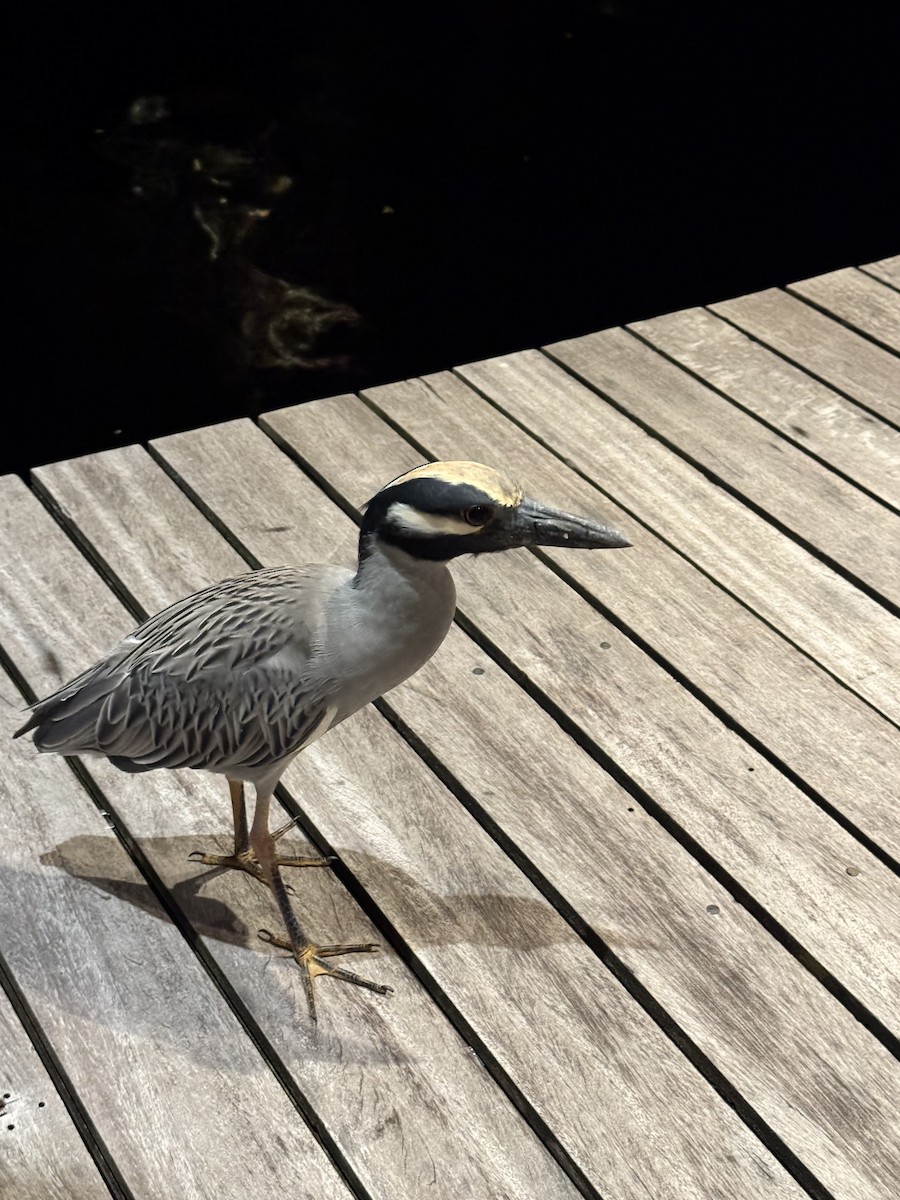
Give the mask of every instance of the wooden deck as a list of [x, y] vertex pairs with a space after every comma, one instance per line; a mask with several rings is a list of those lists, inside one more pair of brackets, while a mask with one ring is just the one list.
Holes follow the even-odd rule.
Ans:
[[[796, 284], [405, 382], [40, 468], [0, 482], [0, 635], [4, 746], [0, 900], [1, 1194], [23, 1200], [289, 1197], [463, 1200], [830, 1198], [890, 1200], [900, 1187], [900, 257]], [[318, 1029], [307, 1019], [295, 966], [255, 936], [276, 919], [268, 895], [250, 880], [189, 863], [193, 848], [229, 847], [230, 809], [223, 781], [190, 772], [126, 776], [101, 759], [71, 764], [8, 739], [24, 705], [90, 663], [142, 616], [207, 583], [261, 564], [352, 560], [357, 507], [390, 478], [426, 458], [474, 458], [512, 468], [534, 496], [610, 521], [635, 542], [627, 553], [519, 552], [457, 563], [459, 620], [435, 660], [409, 682], [317, 743], [286, 774], [285, 807], [300, 818], [295, 844], [338, 855], [334, 871], [305, 871], [293, 883], [309, 929], [327, 941], [382, 941], [384, 953], [359, 968], [395, 988], [390, 998], [322, 982]]]

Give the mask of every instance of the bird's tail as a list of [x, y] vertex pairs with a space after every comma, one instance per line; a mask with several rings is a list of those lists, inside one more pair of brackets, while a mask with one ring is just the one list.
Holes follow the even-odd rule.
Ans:
[[86, 672], [54, 693], [31, 706], [32, 710], [30, 717], [12, 736], [16, 738], [32, 731], [35, 746], [42, 751], [62, 753], [77, 753], [96, 749], [97, 718], [109, 691], [109, 680], [89, 679], [92, 672]]

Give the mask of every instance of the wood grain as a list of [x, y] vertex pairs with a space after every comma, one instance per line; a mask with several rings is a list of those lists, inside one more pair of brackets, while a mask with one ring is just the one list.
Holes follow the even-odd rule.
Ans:
[[[846, 888], [846, 858], [862, 848], [670, 678], [531, 556], [506, 554], [454, 564], [462, 611], [634, 778], [839, 977], [893, 1025], [900, 988], [897, 938], [900, 891], [896, 877], [869, 856], [878, 895], [857, 894], [853, 904]], [[355, 437], [351, 423], [338, 425], [330, 412], [323, 418], [331, 425], [330, 436], [312, 424], [316, 410], [306, 406], [293, 414], [305, 426], [304, 453], [342, 489], [363, 476], [363, 485], [371, 487], [366, 449], [370, 441], [368, 425], [360, 419]], [[410, 449], [397, 437], [397, 453], [388, 464], [387, 477], [397, 474]], [[436, 430], [434, 414], [413, 403], [422, 430]], [[397, 415], [390, 399], [402, 384], [375, 390], [378, 401]], [[603, 643], [602, 692], [598, 693], [597, 650]], [[615, 573], [615, 558], [600, 555], [600, 564], [608, 575]], [[873, 990], [872, 954], [880, 961], [878, 989]], [[593, 557], [558, 551], [559, 563]], [[791, 865], [773, 876], [770, 856]], [[872, 938], [871, 921], [881, 922], [881, 933]], [[883, 935], [894, 945], [885, 953], [879, 941]]]
[[[834, 1070], [851, 1070], [850, 1092], [873, 1083], [863, 1081], [873, 1060], [885, 1069], [874, 1089], [873, 1111], [893, 1114], [897, 1065], [846, 1014], [730, 900], [721, 904], [722, 891], [644, 814], [635, 817], [626, 795], [482, 654], [454, 631], [433, 663], [388, 698], [392, 706], [584, 915], [729, 1074], [735, 1074], [783, 1135], [796, 1118], [797, 1145], [818, 1147], [823, 1161], [831, 1158], [833, 1141], [846, 1138], [846, 1121], [823, 1099]], [[472, 953], [465, 930], [481, 926], [480, 907], [471, 910], [477, 892], [459, 878], [460, 862], [472, 871], [470, 845], [434, 826], [433, 804], [416, 795], [405, 801], [397, 783], [408, 773], [386, 763], [379, 781], [352, 787], [340, 739], [357, 748], [360, 774], [383, 761], [347, 722], [302, 756], [304, 805], [340, 845], [356, 847], [353, 868], [452, 997], [463, 986], [463, 1012], [472, 1021], [484, 1005], [483, 1036], [505, 1064], [518, 1054], [531, 1087], [552, 1095], [552, 1076], [541, 1082], [545, 1063], [533, 1040], [506, 1039], [505, 1016], [515, 994], [528, 1003], [534, 984], [492, 992], [468, 983], [472, 966], [447, 965], [445, 940], [464, 944], [463, 965]], [[160, 447], [198, 493], [265, 562], [285, 549], [270, 531], [280, 511], [290, 520], [298, 474], [279, 456], [257, 450], [255, 434], [245, 426], [231, 425], [216, 433], [215, 446], [186, 434]], [[297, 439], [298, 449], [354, 500], [373, 494], [378, 484], [421, 458], [380, 422], [362, 420], [358, 402], [345, 398], [266, 417], [287, 437], [286, 420], [313, 421]], [[338, 544], [351, 552], [355, 531], [347, 522], [335, 537], [336, 513], [321, 502], [315, 510], [305, 503], [305, 556], [319, 558]], [[267, 479], [260, 519], [250, 521], [240, 499], [249, 480], [261, 475]], [[558, 1040], [547, 1031], [548, 1047], [559, 1064], [566, 1061], [566, 1046], [585, 1022], [583, 1014]], [[371, 846], [382, 841], [381, 861], [398, 861], [403, 873], [395, 885], [382, 869], [372, 870]], [[724, 930], [704, 923], [713, 893], [730, 918]], [[854, 1044], [836, 1069], [832, 1045], [846, 1033]], [[435, 896], [458, 895], [459, 912], [435, 912]], [[736, 992], [740, 994], [738, 1032], [723, 1014]], [[770, 998], [787, 972], [789, 1003], [773, 1005]], [[853, 1153], [866, 1174], [870, 1139], [865, 1137]], [[890, 1153], [874, 1172], [877, 1181], [896, 1169]], [[833, 1031], [815, 1047], [806, 1040], [811, 1032]], [[448, 863], [434, 864], [434, 845], [442, 845]], [[343, 784], [341, 807], [332, 802], [336, 785]], [[832, 1134], [812, 1133], [834, 1119]], [[448, 882], [431, 883], [442, 866]], [[390, 790], [390, 806], [377, 801]], [[125, 552], [123, 570], [135, 558]], [[783, 1099], [773, 1078], [787, 1089]], [[452, 933], [438, 933], [452, 921]]]
[[900, 433], [824, 385], [704, 308], [693, 308], [633, 324], [629, 328], [791, 440], [810, 451], [895, 508], [900, 508]]
[[[900, 724], [900, 630], [897, 622], [885, 609], [709, 481], [596, 394], [537, 351], [525, 351], [515, 355], [458, 368], [464, 378], [569, 463], [573, 465], [772, 626], [891, 719]], [[627, 370], [608, 369], [596, 358], [596, 375], [605, 392], [621, 402], [643, 385]]]
[[[248, 1168], [294, 1190], [301, 1172], [305, 1195], [347, 1196], [346, 1188], [176, 929], [171, 925], [110, 829], [62, 759], [36, 756], [28, 744], [18, 740], [7, 750], [7, 768], [0, 778], [0, 800], [5, 818], [0, 895], [0, 941], [4, 958], [124, 1179], [135, 1195], [180, 1195], [239, 1198]], [[6, 743], [20, 719], [21, 700], [2, 676], [2, 736]], [[122, 1118], [139, 1112], [140, 1120]]]
[[[760, 1182], [752, 1165], [748, 1176], [744, 1136], [725, 1116], [720, 1105], [636, 1005], [628, 999], [595, 958], [454, 800], [430, 783], [420, 761], [396, 738], [385, 739], [386, 724], [370, 710], [335, 730], [306, 752], [285, 778], [312, 817], [449, 996], [602, 1193], [638, 1195], [647, 1187], [713, 1194], [723, 1185], [751, 1195]], [[157, 451], [256, 557], [270, 564], [283, 550], [281, 526], [292, 524], [292, 511], [302, 496], [302, 556], [316, 560], [342, 549], [345, 562], [355, 548], [356, 530], [320, 493], [314, 503], [303, 476], [250, 425], [238, 422], [204, 431], [200, 440], [183, 434], [154, 443]], [[734, 1147], [735, 1167], [726, 1167], [709, 1140], [699, 1156], [694, 1141], [698, 1121]], [[246, 481], [263, 477], [267, 483], [248, 507]], [[135, 578], [134, 556], [125, 553], [120, 562], [129, 579]], [[590, 1113], [585, 1111], [584, 1095], [597, 1098]]]
[[828, 317], [786, 292], [773, 288], [708, 306], [716, 314], [723, 317], [822, 381], [894, 424], [900, 424], [900, 358]]
[[[24, 1200], [109, 1200], [109, 1193], [35, 1049], [18, 1019], [6, 994], [0, 990], [0, 1145], [0, 1195]], [[4, 698], [10, 697], [10, 686], [8, 682], [1, 685]]]
[[[474, 799], [488, 822], [547, 878], [836, 1197], [890, 1195], [900, 1170], [900, 1087], [896, 1061], [483, 652], [455, 628], [438, 659], [390, 697], [390, 710]], [[799, 1190], [602, 969], [593, 955], [381, 717], [369, 709], [313, 747], [287, 778], [316, 825], [490, 1051], [603, 1194], [697, 1196], [797, 1195]], [[663, 752], [672, 775], [654, 761], [651, 772], [663, 801], [725, 853], [771, 902], [799, 905], [789, 916], [815, 949], [846, 959], [843, 978], [882, 1016], [897, 1011], [897, 881], [772, 769], [748, 789], [758, 756], [731, 761], [714, 734], [695, 765], [698, 723], [680, 719], [686, 691], [661, 688], [627, 639], [545, 587], [543, 568], [525, 555], [461, 565], [461, 596], [476, 625], [482, 605], [495, 605], [482, 627], [560, 705], [571, 699], [578, 725], [605, 744], [626, 774]], [[553, 561], [599, 599], [757, 737], [781, 739], [786, 762], [883, 846], [896, 840], [896, 739], [885, 721], [649, 531], [653, 558], [552, 554]], [[572, 1195], [571, 1189], [485, 1077], [474, 1099], [423, 1052], [404, 1074], [391, 1059], [367, 1094], [346, 1066], [360, 1047], [341, 1030], [334, 1042], [355, 1103], [324, 1107], [350, 1160], [380, 1140], [390, 1143], [361, 1172], [365, 1186], [385, 1194]], [[88, 549], [150, 608], [242, 566], [236, 554], [142, 452], [133, 448], [42, 470], [40, 484]], [[353, 555], [354, 530], [310, 483], [245, 422], [160, 442], [157, 449], [240, 543], [263, 561], [296, 561], [298, 542], [331, 562]], [[168, 790], [107, 771], [141, 846], [259, 1019], [263, 983], [245, 964], [255, 922], [242, 925], [247, 885], [193, 876], [162, 793], [189, 818], [191, 849], [224, 805], [195, 777], [164, 776]], [[602, 504], [612, 524], [633, 520], [449, 374], [372, 393], [430, 452], [492, 459], [521, 450], [523, 477], [575, 511]], [[361, 501], [421, 455], [351, 396], [267, 417], [266, 421], [344, 496]], [[107, 601], [66, 564], [33, 571], [34, 553], [6, 570], [25, 615], [26, 636], [14, 646], [38, 677], [55, 673]], [[303, 911], [333, 936], [360, 937], [361, 914], [325, 872], [305, 873]], [[286, 963], [262, 1024], [314, 1104], [336, 1084], [315, 1078], [318, 1050], [271, 1033], [295, 976]], [[34, 650], [27, 614], [53, 603], [76, 614], [66, 640]], [[95, 883], [92, 849], [78, 845], [66, 860], [71, 875]], [[719, 468], [725, 444], [707, 407], [703, 450]], [[843, 865], [844, 909], [832, 870], [849, 846], [855, 862]], [[787, 373], [804, 374], [711, 317]], [[381, 1043], [408, 1031], [387, 1021], [374, 1032]], [[445, 1114], [464, 1094], [465, 1132]], [[648, 705], [652, 711], [628, 726], [628, 703]], [[462, 1145], [475, 1164], [444, 1163]], [[606, 673], [597, 691], [597, 637]], [[843, 423], [858, 410], [838, 396]], [[870, 457], [859, 442], [857, 469]]]
[[860, 269], [892, 287], [900, 289], [900, 255], [898, 255], [862, 265]]
[[[657, 652], [886, 851], [900, 861], [900, 814], [894, 797], [900, 771], [900, 741], [894, 727], [778, 635], [662, 541], [549, 453], [453, 374], [441, 372], [424, 382], [410, 381], [369, 393], [373, 401], [441, 458], [462, 448], [479, 459], [497, 460], [502, 454], [536, 493], [550, 496], [570, 511], [599, 512], [609, 524], [628, 531], [637, 544], [634, 552], [612, 555], [556, 553], [557, 564]], [[297, 443], [311, 440], [325, 421], [346, 437], [355, 425], [374, 438], [376, 421], [357, 405], [343, 401], [301, 410], [286, 410], [263, 419]], [[839, 740], [830, 731], [842, 730]]]
[[[619, 404], [632, 419], [721, 483], [811, 547], [894, 604], [900, 607], [900, 518], [739, 409], [624, 330], [612, 329], [553, 346], [552, 355], [586, 382], [603, 390], [611, 380]], [[885, 554], [884, 547], [896, 547], [897, 555]]]
[[[309, 1023], [295, 964], [268, 949], [255, 935], [260, 927], [277, 928], [269, 894], [243, 876], [200, 869], [186, 859], [193, 848], [229, 848], [230, 811], [222, 781], [188, 771], [125, 775], [98, 758], [89, 766], [137, 842], [295, 1080], [298, 1087], [372, 1195], [553, 1196], [571, 1200], [575, 1190], [399, 959], [387, 950], [359, 967], [396, 989], [391, 998], [325, 982], [319, 989], [320, 1026]], [[20, 560], [5, 572], [4, 613], [27, 613], [40, 635], [36, 646], [18, 620], [1, 628], [3, 644], [37, 691], [51, 686], [50, 661], [64, 677], [97, 654], [129, 622], [117, 601], [34, 498], [20, 484], [3, 492], [6, 519], [20, 531]], [[330, 871], [306, 871], [296, 883], [307, 928], [325, 941], [379, 941], [378, 934]], [[129, 875], [122, 881], [94, 838], [67, 838], [62, 847], [75, 885], [99, 875], [105, 889], [124, 896], [126, 912], [143, 911], [145, 887]], [[260, 1078], [284, 1096], [247, 1036], [232, 1049], [223, 1042], [213, 1060], [231, 1105], [247, 1119], [246, 1086], [255, 1089]], [[283, 1166], [293, 1195], [303, 1159], [290, 1148], [306, 1128], [285, 1097], [275, 1125], [256, 1112], [254, 1133]], [[202, 1066], [211, 1056], [200, 1018], [173, 993], [165, 1017]], [[189, 1086], [169, 1077], [169, 1114], [188, 1104], [219, 1120], [208, 1086]], [[117, 976], [102, 930], [91, 930], [81, 951], [93, 974]], [[247, 1162], [264, 1178], [278, 1179], [257, 1151], [244, 1150], [244, 1172], [222, 1153], [232, 1179], [217, 1186], [246, 1189]], [[36, 781], [36, 768], [65, 766], [19, 742], [23, 773]], [[143, 505], [149, 505], [133, 453], [123, 467], [120, 480]], [[155, 560], [162, 579], [176, 569], [177, 555]], [[163, 477], [156, 494], [169, 504], [170, 482]], [[145, 1085], [143, 1063], [132, 1072], [135, 1089]], [[299, 853], [310, 852], [298, 839], [288, 838]], [[145, 920], [164, 929], [171, 928], [149, 914]], [[220, 1136], [228, 1135], [227, 1105]], [[236, 1156], [241, 1138], [231, 1131]], [[314, 1175], [303, 1182], [312, 1195]], [[162, 1186], [147, 1194], [168, 1194]], [[167, 1144], [161, 1131], [155, 1145]]]
[[787, 285], [788, 290], [838, 318], [894, 351], [900, 351], [900, 293], [853, 267], [849, 267]]

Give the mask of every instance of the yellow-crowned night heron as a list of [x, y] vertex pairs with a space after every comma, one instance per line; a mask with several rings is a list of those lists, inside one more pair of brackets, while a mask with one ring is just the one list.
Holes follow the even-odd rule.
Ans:
[[[321, 973], [383, 993], [391, 990], [329, 963], [337, 955], [378, 950], [376, 945], [316, 945], [306, 936], [290, 904], [279, 867], [322, 862], [279, 857], [267, 823], [272, 792], [290, 761], [323, 733], [414, 673], [435, 653], [449, 629], [455, 611], [455, 588], [446, 563], [457, 555], [531, 546], [606, 548], [629, 546], [627, 539], [608, 527], [543, 506], [525, 497], [518, 485], [493, 469], [470, 461], [425, 464], [392, 481], [369, 502], [361, 528], [357, 569], [317, 566], [263, 569], [216, 584], [178, 602], [142, 624], [95, 665], [34, 707], [31, 717], [15, 736], [31, 730], [38, 750], [66, 754], [98, 753], [128, 772], [188, 767], [220, 773], [229, 781], [234, 817], [234, 853], [199, 856], [203, 864], [243, 869], [271, 886], [287, 931], [287, 939], [267, 935], [265, 940], [290, 951], [301, 967], [311, 1014], [315, 1020], [314, 980]], [[254, 784], [257, 806], [248, 832], [243, 782]]]

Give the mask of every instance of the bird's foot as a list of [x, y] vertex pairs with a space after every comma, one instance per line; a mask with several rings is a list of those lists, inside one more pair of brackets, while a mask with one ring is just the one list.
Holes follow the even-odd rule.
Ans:
[[347, 944], [318, 946], [311, 943], [298, 947], [293, 945], [289, 939], [274, 935], [268, 930], [262, 929], [258, 931], [260, 938], [267, 943], [290, 952], [301, 969], [310, 1015], [313, 1021], [317, 1020], [314, 986], [317, 976], [325, 975], [359, 986], [383, 995], [392, 993], [393, 989], [386, 985], [378, 984], [348, 970], [328, 964], [325, 959], [352, 953], [377, 953], [380, 949], [379, 944]]
[[[188, 857], [190, 862], [226, 869], [242, 870], [267, 886], [271, 886], [258, 861], [251, 850], [226, 855], [220, 854], [208, 854], [195, 849]], [[274, 861], [275, 865], [287, 867], [328, 867], [334, 862], [334, 857], [320, 857], [314, 858], [277, 856]]]

